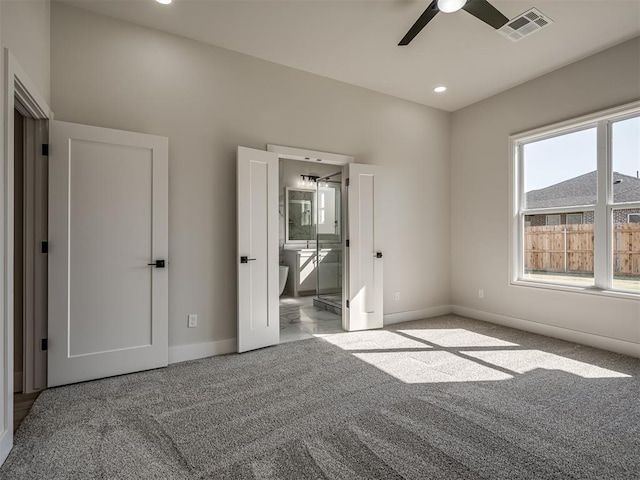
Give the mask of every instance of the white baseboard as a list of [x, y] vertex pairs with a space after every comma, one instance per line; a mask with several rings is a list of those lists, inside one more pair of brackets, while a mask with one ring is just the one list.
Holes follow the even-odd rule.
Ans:
[[3, 464], [10, 452], [13, 446], [13, 412], [10, 412], [9, 419], [10, 417], [10, 426], [4, 429], [0, 435], [0, 466]]
[[[473, 309], [456, 305], [444, 305], [436, 307], [388, 314], [384, 314], [384, 326], [439, 316], [452, 313], [471, 318], [556, 338], [640, 358], [640, 345], [635, 343], [572, 330], [528, 320]], [[169, 364], [237, 352], [237, 338], [218, 341], [169, 347]]]
[[385, 326], [410, 321], [419, 320], [448, 314], [452, 312], [452, 307], [449, 305], [443, 305], [441, 306], [417, 310], [386, 314], [385, 313], [383, 321], [384, 325]]
[[237, 338], [211, 342], [183, 345], [169, 347], [169, 364], [198, 359], [213, 356], [237, 352]]
[[15, 393], [19, 393], [23, 391], [23, 372], [15, 372], [14, 375], [13, 392]]
[[614, 352], [640, 358], [640, 344], [635, 343], [573, 330], [514, 317], [497, 314], [473, 309], [456, 305], [452, 305], [452, 313], [463, 316], [543, 335]]

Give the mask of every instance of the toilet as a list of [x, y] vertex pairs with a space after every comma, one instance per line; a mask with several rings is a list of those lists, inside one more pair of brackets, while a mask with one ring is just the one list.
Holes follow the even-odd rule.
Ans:
[[289, 267], [284, 265], [280, 265], [279, 268], [279, 295], [282, 295], [283, 292], [285, 287], [288, 275]]

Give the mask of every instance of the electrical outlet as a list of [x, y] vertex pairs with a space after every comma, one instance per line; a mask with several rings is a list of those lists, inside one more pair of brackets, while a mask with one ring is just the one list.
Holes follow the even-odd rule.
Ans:
[[483, 289], [479, 289], [478, 292], [478, 298], [484, 298], [484, 291]]
[[188, 315], [188, 328], [193, 328], [197, 327], [197, 314], [192, 314]]
[[401, 292], [397, 291], [395, 293], [395, 300], [398, 301], [400, 300], [400, 293]]

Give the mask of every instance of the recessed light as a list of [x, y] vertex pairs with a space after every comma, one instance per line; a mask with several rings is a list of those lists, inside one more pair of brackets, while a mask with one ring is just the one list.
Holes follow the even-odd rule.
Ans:
[[439, 86], [434, 88], [434, 92], [438, 93], [442, 93], [446, 91], [447, 89], [447, 87], [443, 86]]
[[156, 2], [157, 2], [164, 5], [168, 5], [172, 3], [172, 0], [156, 0]]

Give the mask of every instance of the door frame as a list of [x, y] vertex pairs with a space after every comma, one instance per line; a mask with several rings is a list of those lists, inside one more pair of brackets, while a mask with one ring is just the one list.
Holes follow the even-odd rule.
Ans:
[[348, 204], [346, 200], [347, 191], [346, 174], [346, 164], [355, 163], [355, 157], [347, 155], [283, 146], [279, 145], [267, 144], [267, 151], [276, 153], [279, 160], [284, 159], [315, 163], [320, 162], [324, 164], [334, 165], [342, 167], [343, 173], [342, 178], [341, 197], [341, 205], [343, 225], [342, 224], [343, 232], [342, 244], [343, 250], [342, 289], [341, 322], [343, 330], [348, 330], [348, 318], [346, 314], [346, 303], [349, 293], [349, 268], [348, 255], [346, 255], [346, 238], [348, 230], [348, 213], [347, 208]]
[[0, 465], [4, 462], [13, 445], [13, 320], [13, 278], [14, 272], [13, 259], [14, 251], [13, 240], [14, 230], [13, 226], [14, 216], [13, 208], [14, 180], [14, 111], [16, 97], [32, 118], [39, 120], [48, 120], [51, 116], [51, 109], [25, 71], [9, 50], [4, 48], [4, 102], [2, 120], [4, 120], [2, 158], [0, 169], [0, 183], [3, 187], [4, 195], [0, 196], [0, 268], [0, 323], [0, 369], [1, 373], [0, 400]]
[[23, 357], [22, 392], [26, 394], [46, 389], [47, 363], [47, 351], [42, 349], [42, 339], [47, 339], [47, 298], [48, 280], [47, 269], [48, 265], [47, 256], [42, 249], [41, 242], [48, 239], [48, 160], [46, 152], [42, 152], [41, 144], [48, 144], [48, 120], [35, 120], [20, 101], [16, 99], [16, 109], [22, 114], [24, 122], [24, 211], [23, 266], [24, 276], [23, 303], [24, 307], [23, 330]]

